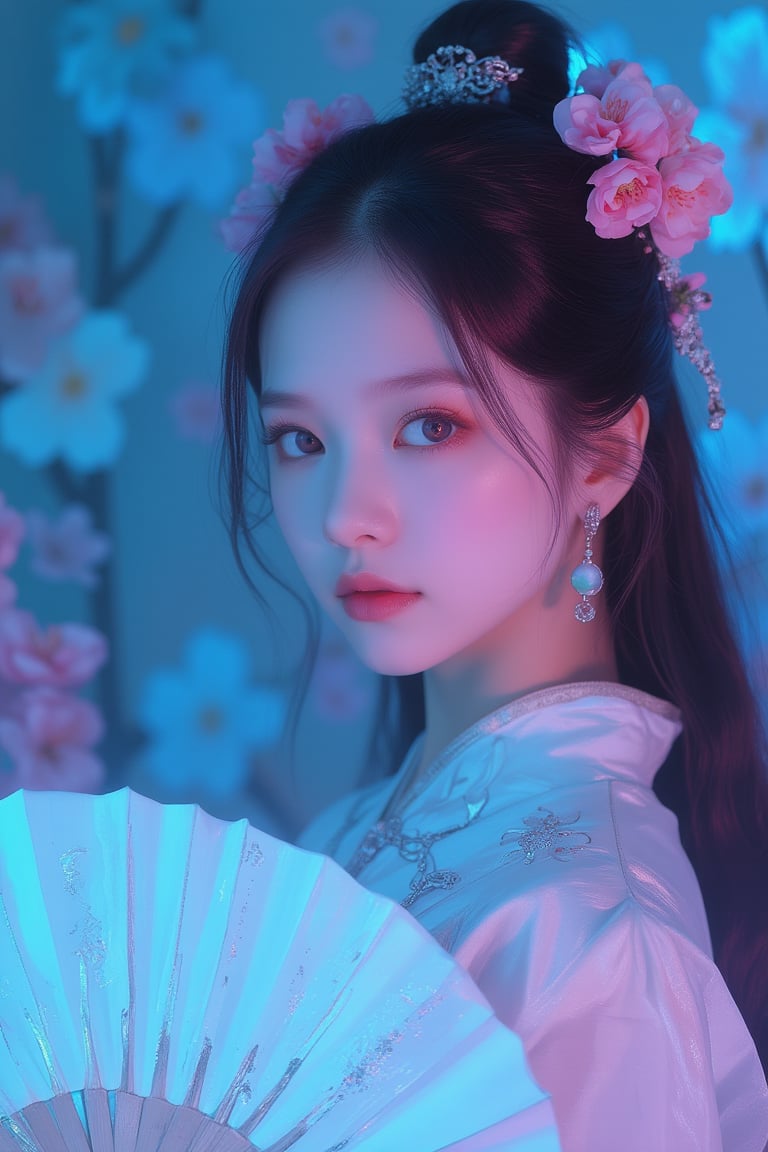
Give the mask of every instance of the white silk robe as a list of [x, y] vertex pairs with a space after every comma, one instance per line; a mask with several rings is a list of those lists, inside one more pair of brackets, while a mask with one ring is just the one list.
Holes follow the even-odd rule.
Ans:
[[489, 714], [462, 734], [429, 766], [387, 821], [380, 822], [382, 810], [419, 753], [423, 735], [417, 738], [397, 775], [349, 794], [321, 813], [300, 836], [300, 846], [330, 855], [369, 888], [402, 903], [472, 975], [501, 1020], [521, 1036], [534, 1077], [552, 1097], [564, 1152], [763, 1152], [768, 1136], [768, 1089], [751, 1037], [714, 962], [700, 889], [680, 841], [675, 817], [654, 797], [652, 781], [682, 729], [679, 711], [666, 701], [615, 683], [591, 682], [566, 685], [529, 694]]

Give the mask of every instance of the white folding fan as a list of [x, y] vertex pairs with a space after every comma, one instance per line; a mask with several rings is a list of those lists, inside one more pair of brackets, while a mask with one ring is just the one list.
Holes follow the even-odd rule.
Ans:
[[0, 1152], [347, 1152], [431, 1152], [435, 1150], [554, 1152], [559, 1148], [549, 1100], [528, 1074], [520, 1041], [498, 1021], [467, 973], [398, 905], [361, 887], [330, 859], [286, 845], [246, 823], [223, 823], [193, 805], [164, 806], [125, 789], [105, 796], [18, 792], [0, 802]]

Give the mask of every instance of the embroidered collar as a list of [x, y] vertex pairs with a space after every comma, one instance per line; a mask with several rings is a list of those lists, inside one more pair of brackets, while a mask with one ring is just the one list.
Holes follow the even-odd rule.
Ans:
[[[410, 779], [423, 745], [425, 733], [420, 733], [412, 743], [392, 783], [380, 820], [412, 804], [451, 763], [459, 761], [468, 749], [490, 734], [525, 743], [524, 770], [531, 767], [538, 776], [541, 769], [552, 782], [552, 772], [543, 761], [557, 760], [557, 773], [561, 779], [570, 770], [583, 773], [584, 764], [591, 764], [596, 773], [636, 780], [649, 786], [682, 728], [680, 710], [672, 703], [635, 688], [611, 681], [585, 681], [559, 685], [531, 692], [497, 708], [463, 731], [414, 779]], [[517, 756], [511, 756], [509, 764], [519, 763]], [[540, 758], [531, 745], [539, 745]]]

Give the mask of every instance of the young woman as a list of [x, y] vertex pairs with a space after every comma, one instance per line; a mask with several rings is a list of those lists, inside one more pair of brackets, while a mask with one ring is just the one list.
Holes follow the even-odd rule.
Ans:
[[[225, 396], [233, 541], [257, 554], [248, 434], [250, 405], [261, 418], [269, 492], [278, 524], [314, 596], [369, 667], [398, 689], [396, 707], [381, 712], [394, 726], [394, 774], [338, 801], [304, 832], [303, 845], [332, 855], [364, 884], [401, 902], [466, 966], [503, 1020], [522, 1036], [534, 1075], [552, 1095], [565, 1152], [762, 1150], [768, 1138], [768, 1090], [753, 1039], [768, 1053], [768, 902], [765, 897], [768, 820], [764, 748], [757, 710], [729, 623], [709, 540], [716, 523], [697, 467], [674, 377], [674, 336], [682, 326], [709, 385], [711, 425], [723, 418], [711, 365], [697, 334], [694, 285], [678, 281], [667, 257], [687, 245], [674, 210], [686, 203], [682, 177], [668, 196], [663, 183], [678, 162], [715, 165], [716, 156], [689, 136], [693, 113], [681, 93], [652, 89], [635, 65], [585, 77], [603, 105], [567, 102], [569, 31], [536, 6], [504, 0], [465, 0], [437, 19], [418, 40], [406, 114], [344, 133], [298, 174], [246, 255], [228, 337]], [[728, 196], [710, 170], [691, 186], [721, 212]], [[467, 85], [467, 51], [498, 61]]]

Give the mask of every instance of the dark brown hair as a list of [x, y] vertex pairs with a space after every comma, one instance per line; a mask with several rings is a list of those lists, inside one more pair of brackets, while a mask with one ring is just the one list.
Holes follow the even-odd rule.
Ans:
[[[653, 786], [678, 817], [681, 837], [703, 890], [717, 961], [764, 1057], [768, 1056], [768, 902], [766, 898], [768, 823], [765, 738], [726, 602], [711, 542], [719, 524], [694, 453], [675, 382], [667, 305], [655, 262], [636, 235], [606, 242], [584, 221], [588, 178], [597, 162], [565, 147], [552, 127], [552, 106], [568, 93], [569, 29], [536, 5], [508, 0], [465, 0], [444, 13], [418, 38], [416, 62], [442, 44], [464, 44], [480, 56], [496, 54], [525, 69], [506, 102], [423, 109], [349, 132], [326, 150], [295, 180], [257, 248], [245, 255], [230, 323], [225, 365], [225, 479], [233, 547], [247, 579], [246, 552], [264, 568], [255, 537], [268, 506], [255, 510], [254, 487], [266, 488], [252, 469], [248, 433], [248, 393], [260, 391], [259, 326], [264, 306], [277, 281], [293, 269], [369, 249], [417, 285], [425, 300], [442, 318], [491, 417], [539, 472], [523, 429], [517, 426], [485, 361], [488, 348], [542, 388], [558, 447], [553, 476], [562, 483], [573, 460], [598, 462], [613, 452], [618, 467], [620, 444], [610, 439], [610, 427], [645, 395], [652, 419], [637, 481], [605, 522], [605, 592], [621, 682], [673, 701], [682, 711], [684, 730]], [[372, 749], [395, 767], [424, 722], [422, 675], [382, 679], [381, 711]], [[310, 648], [299, 690], [303, 696], [317, 648], [316, 621], [306, 605]]]

